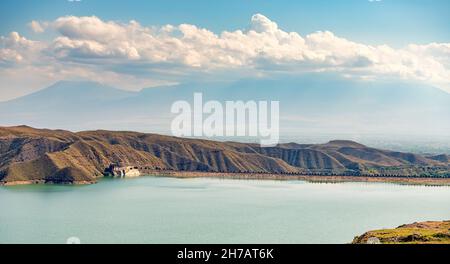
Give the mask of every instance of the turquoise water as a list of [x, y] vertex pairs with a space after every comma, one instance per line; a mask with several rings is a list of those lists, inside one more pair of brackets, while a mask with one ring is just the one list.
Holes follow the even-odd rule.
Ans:
[[300, 181], [269, 181], [204, 179], [181, 179], [157, 177], [142, 177], [134, 179], [103, 180], [97, 184], [86, 186], [60, 186], [44, 185], [0, 187], [0, 243], [65, 243], [68, 237], [77, 237], [84, 243], [348, 243], [357, 235], [369, 230], [396, 226], [417, 221], [450, 219], [450, 187], [434, 187], [373, 183], [311, 183]]

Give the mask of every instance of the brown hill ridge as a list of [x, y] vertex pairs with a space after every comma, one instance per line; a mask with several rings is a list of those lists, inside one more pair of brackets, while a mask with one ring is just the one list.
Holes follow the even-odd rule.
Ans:
[[256, 144], [228, 142], [219, 142], [196, 139], [188, 139], [152, 134], [133, 132], [94, 131], [74, 132], [58, 130], [37, 129], [25, 126], [16, 127], [0, 127], [0, 184], [39, 183], [92, 183], [104, 175], [106, 169], [112, 164], [124, 164], [138, 168], [143, 174], [158, 171], [220, 173], [227, 173], [293, 175], [389, 177], [427, 177], [450, 178], [450, 169], [448, 157], [444, 155], [426, 157], [416, 154], [374, 149], [355, 142], [339, 140], [323, 144], [300, 144], [292, 143], [264, 148]]

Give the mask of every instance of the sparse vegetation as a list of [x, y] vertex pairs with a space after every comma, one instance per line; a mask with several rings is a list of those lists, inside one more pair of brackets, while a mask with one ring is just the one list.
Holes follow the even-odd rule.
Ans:
[[400, 226], [394, 229], [385, 229], [367, 232], [361, 236], [356, 237], [353, 241], [354, 244], [364, 244], [368, 243], [368, 240], [375, 238], [384, 244], [450, 244], [450, 221], [446, 221], [442, 222], [428, 222], [416, 223]]
[[229, 142], [219, 142], [195, 139], [186, 139], [160, 135], [131, 132], [89, 131], [74, 133], [69, 131], [37, 129], [24, 126], [18, 127], [0, 128], [0, 184], [29, 183], [92, 183], [104, 175], [105, 171], [110, 165], [119, 163], [138, 168], [141, 172], [166, 171], [197, 173], [214, 173], [257, 174], [270, 178], [274, 175], [293, 176], [309, 176], [329, 178], [344, 176], [351, 176], [361, 178], [399, 177], [408, 178], [442, 178], [449, 177], [450, 172], [448, 160], [444, 156], [427, 157], [415, 154], [374, 149], [355, 142], [342, 140], [334, 141], [325, 144], [303, 145], [292, 143], [278, 145], [274, 147], [262, 147], [257, 144], [252, 144]]

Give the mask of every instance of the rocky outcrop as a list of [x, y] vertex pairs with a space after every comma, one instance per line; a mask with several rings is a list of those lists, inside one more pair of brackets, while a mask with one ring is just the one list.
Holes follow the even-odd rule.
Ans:
[[413, 154], [374, 149], [351, 141], [332, 141], [328, 143], [315, 145], [283, 144], [273, 147], [263, 148], [256, 144], [250, 144], [230, 142], [219, 142], [195, 139], [187, 139], [151, 134], [133, 132], [89, 131], [74, 133], [69, 131], [37, 129], [25, 126], [0, 128], [0, 183], [24, 182], [28, 181], [60, 183], [77, 183], [94, 182], [105, 174], [105, 169], [112, 164], [125, 164], [145, 171], [157, 170], [166, 171], [217, 172], [230, 173], [263, 173], [294, 175], [347, 175], [377, 177], [375, 176], [450, 177], [448, 160], [440, 156], [428, 157]]
[[140, 172], [138, 167], [129, 166], [125, 166], [118, 164], [112, 164], [107, 168], [105, 170], [105, 176], [120, 177], [120, 178], [131, 177], [136, 177], [141, 176], [141, 172]]
[[430, 221], [426, 222], [416, 223], [400, 226], [394, 229], [385, 229], [367, 232], [360, 236], [355, 237], [352, 243], [355, 244], [379, 244], [377, 243], [386, 244], [450, 244], [450, 221]]

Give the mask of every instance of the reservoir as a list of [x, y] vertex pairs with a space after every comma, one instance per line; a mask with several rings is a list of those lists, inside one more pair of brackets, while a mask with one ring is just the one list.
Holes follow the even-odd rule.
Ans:
[[374, 229], [393, 228], [403, 224], [431, 220], [450, 220], [450, 187], [442, 186], [437, 187], [383, 183], [313, 183], [302, 181], [264, 181], [203, 178], [187, 179], [149, 176], [131, 179], [104, 179], [93, 185], [79, 186], [39, 185], [0, 187], [0, 243], [53, 243], [62, 244], [75, 239], [83, 243], [350, 243], [355, 236]]

